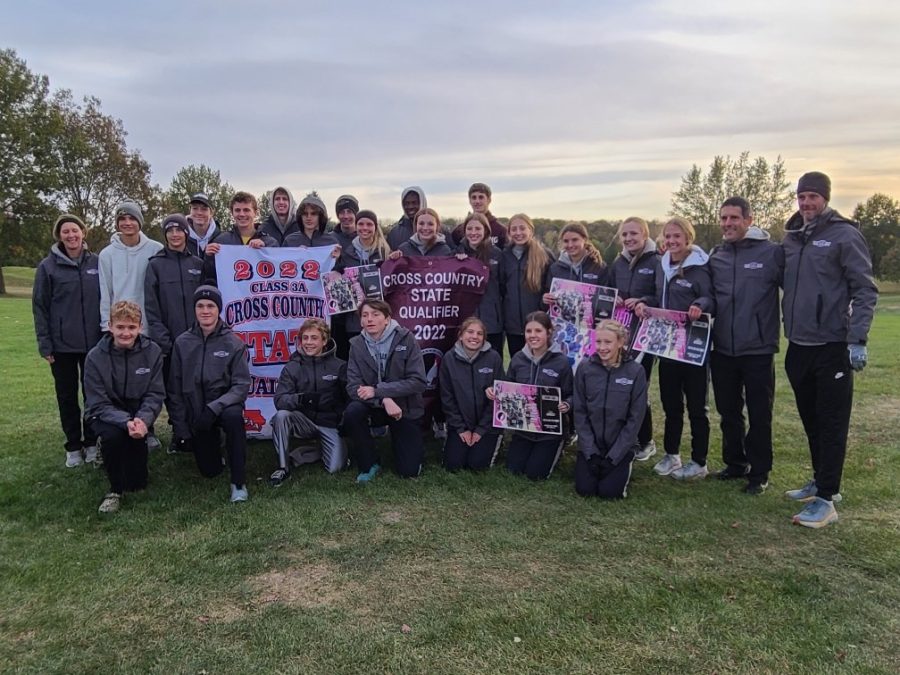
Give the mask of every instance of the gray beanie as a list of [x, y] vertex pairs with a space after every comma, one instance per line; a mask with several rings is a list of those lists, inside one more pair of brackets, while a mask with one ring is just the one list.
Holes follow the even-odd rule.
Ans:
[[115, 216], [116, 228], [118, 230], [118, 220], [120, 216], [125, 214], [133, 216], [138, 222], [141, 229], [143, 229], [144, 223], [144, 218], [140, 206], [133, 201], [126, 201], [119, 204], [116, 208]]
[[60, 216], [56, 221], [53, 227], [53, 237], [58, 240], [60, 237], [60, 233], [62, 225], [68, 222], [74, 223], [81, 229], [83, 233], [86, 233], [86, 227], [83, 221], [77, 215], [67, 213]]
[[797, 190], [797, 194], [804, 192], [813, 192], [823, 197], [827, 203], [830, 201], [831, 184], [830, 178], [825, 174], [820, 172], [808, 172], [799, 178]]

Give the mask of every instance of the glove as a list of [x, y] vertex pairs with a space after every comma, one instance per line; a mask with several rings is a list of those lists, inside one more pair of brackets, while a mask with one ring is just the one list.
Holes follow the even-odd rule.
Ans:
[[850, 363], [851, 369], [858, 372], [863, 370], [867, 363], [867, 346], [860, 344], [849, 344], [848, 347]]
[[603, 457], [598, 454], [595, 454], [588, 459], [588, 463], [592, 474], [598, 478], [611, 472], [614, 467], [612, 463], [607, 457]]
[[217, 416], [209, 406], [204, 406], [204, 408], [200, 415], [194, 423], [194, 429], [201, 432], [205, 432], [210, 430], [216, 422]]

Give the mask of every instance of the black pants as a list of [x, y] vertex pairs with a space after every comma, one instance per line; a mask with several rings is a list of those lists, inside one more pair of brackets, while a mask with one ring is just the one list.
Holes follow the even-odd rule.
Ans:
[[136, 439], [131, 437], [126, 429], [95, 420], [92, 426], [100, 439], [104, 466], [110, 482], [110, 492], [120, 494], [146, 489], [148, 481], [148, 454], [146, 438]]
[[370, 426], [389, 426], [396, 473], [402, 477], [414, 477], [420, 475], [424, 459], [424, 446], [420, 419], [413, 420], [403, 416], [398, 421], [391, 417], [381, 408], [376, 408], [360, 401], [351, 401], [344, 414], [344, 427], [351, 441], [351, 454], [360, 472], [368, 472], [374, 464], [381, 464], [375, 442], [370, 433]]
[[[640, 428], [638, 432], [638, 442], [642, 448], [650, 442], [653, 438], [653, 430], [652, 411], [648, 400], [645, 414]], [[648, 385], [648, 392], [654, 362], [655, 360], [652, 355], [644, 353], [641, 362], [641, 364], [645, 372]]]
[[582, 453], [578, 451], [575, 469], [575, 487], [578, 494], [585, 497], [594, 496], [606, 499], [621, 499], [627, 497], [627, 489], [630, 479], [634, 454], [630, 453], [617, 465], [607, 472], [602, 472], [598, 475], [593, 472], [587, 460]]
[[[721, 419], [723, 461], [728, 469], [737, 476], [748, 471], [748, 479], [752, 482], [763, 483], [767, 481], [773, 459], [772, 434], [772, 417], [775, 385], [774, 358], [772, 354], [740, 356], [728, 356], [714, 351], [711, 355], [711, 374], [716, 406]], [[745, 403], [750, 427], [745, 427], [744, 410]]]
[[789, 342], [785, 360], [785, 369], [794, 392], [798, 411], [808, 440], [818, 496], [828, 500], [839, 491], [846, 449], [852, 405], [853, 389], [853, 372], [850, 366], [846, 343], [830, 343], [820, 346], [801, 346]]
[[335, 340], [336, 349], [335, 353], [338, 358], [347, 361], [349, 357], [349, 341], [351, 337], [346, 328], [346, 315], [337, 315], [331, 318], [331, 337]]
[[708, 452], [710, 429], [708, 411], [708, 367], [691, 365], [666, 359], [660, 359], [659, 372], [659, 385], [661, 401], [665, 415], [664, 434], [664, 446], [666, 454], [678, 454], [684, 423], [684, 409], [686, 400], [691, 432], [691, 458], [698, 464], [705, 466]]
[[226, 438], [225, 444], [231, 482], [239, 487], [244, 485], [246, 481], [245, 467], [247, 442], [243, 414], [243, 406], [233, 405], [225, 408], [219, 416], [211, 429], [206, 431], [192, 431], [192, 446], [198, 468], [202, 475], [209, 478], [217, 476], [223, 471], [219, 429], [224, 430]]
[[447, 433], [447, 438], [444, 445], [444, 464], [446, 469], [452, 471], [463, 469], [478, 470], [488, 468], [493, 465], [499, 445], [501, 437], [500, 433], [488, 433], [472, 446], [465, 444], [459, 436], [459, 430], [448, 428]]
[[502, 332], [497, 333], [491, 333], [487, 335], [487, 340], [491, 345], [494, 350], [500, 355], [502, 360], [504, 353], [504, 336]]
[[561, 455], [564, 442], [563, 437], [548, 434], [539, 440], [533, 440], [514, 433], [507, 449], [506, 466], [509, 471], [514, 474], [525, 474], [530, 480], [543, 480], [549, 478]]
[[506, 337], [507, 344], [509, 351], [510, 357], [514, 356], [517, 353], [525, 346], [525, 339], [524, 335], [514, 335], [507, 332]]
[[50, 365], [53, 376], [61, 426], [66, 438], [65, 451], [79, 451], [84, 447], [96, 445], [96, 435], [91, 425], [84, 421], [79, 403], [79, 387], [83, 391], [84, 366], [86, 354], [72, 353], [54, 353], [54, 362]]

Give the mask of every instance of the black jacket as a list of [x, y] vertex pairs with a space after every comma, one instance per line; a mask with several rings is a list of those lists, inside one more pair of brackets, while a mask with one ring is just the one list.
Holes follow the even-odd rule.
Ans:
[[[523, 384], [558, 387], [561, 395], [561, 402], [567, 402], [571, 409], [573, 402], [573, 373], [568, 358], [560, 352], [551, 349], [544, 353], [540, 359], [536, 360], [532, 357], [531, 351], [527, 344], [511, 358], [505, 380]], [[547, 434], [525, 432], [513, 432], [517, 434], [533, 440], [547, 439]]]
[[276, 223], [274, 214], [270, 213], [259, 227], [258, 232], [273, 239], [279, 247], [284, 245], [284, 240], [289, 236], [301, 230], [300, 226], [297, 221], [296, 216], [292, 215], [283, 232]]
[[712, 250], [708, 264], [711, 273], [716, 304], [716, 318], [713, 328], [714, 350], [728, 356], [738, 356], [772, 354], [779, 350], [779, 288], [782, 284], [784, 264], [784, 251], [780, 246], [770, 241], [768, 233], [756, 227], [751, 227], [743, 239], [734, 243], [722, 243]]
[[610, 266], [609, 273], [608, 285], [616, 288], [621, 299], [639, 298], [656, 295], [656, 275], [659, 270], [659, 256], [656, 251], [655, 241], [648, 240], [647, 245], [632, 266], [627, 254], [620, 253]]
[[180, 253], [169, 248], [165, 248], [150, 258], [145, 277], [145, 320], [148, 326], [148, 334], [161, 348], [164, 354], [170, 354], [175, 338], [194, 324], [195, 316], [193, 293], [200, 284], [203, 270], [203, 261], [186, 250]]
[[[488, 334], [498, 334], [503, 332], [503, 302], [500, 285], [501, 276], [502, 252], [498, 247], [494, 246], [491, 250], [487, 264], [489, 271], [487, 286], [475, 314], [479, 318], [484, 322]], [[464, 240], [457, 249], [456, 253], [463, 253], [473, 258], [478, 259], [476, 252], [469, 246], [468, 241]]]
[[330, 233], [326, 233], [321, 230], [317, 231], [312, 238], [308, 237], [302, 230], [298, 230], [285, 238], [281, 246], [284, 248], [293, 247], [308, 247], [331, 246], [338, 244], [337, 239]]
[[215, 330], [205, 339], [197, 323], [176, 338], [172, 352], [168, 392], [173, 406], [169, 411], [176, 437], [186, 439], [192, 436], [191, 427], [207, 405], [217, 416], [227, 407], [234, 405], [243, 405], [249, 393], [250, 377], [246, 346], [221, 320]]
[[473, 431], [483, 436], [489, 433], [499, 433], [492, 426], [493, 403], [484, 394], [486, 389], [493, 386], [494, 380], [503, 379], [503, 365], [501, 356], [490, 347], [490, 343], [485, 343], [485, 348], [470, 361], [459, 342], [445, 354], [441, 362], [439, 378], [441, 403], [451, 433]]
[[85, 248], [80, 261], [71, 260], [65, 253], [63, 244], [54, 244], [47, 256], [38, 266], [33, 287], [32, 304], [35, 328], [40, 356], [46, 357], [56, 353], [68, 353], [87, 354], [100, 340], [100, 295], [98, 257]]
[[277, 410], [300, 411], [316, 425], [334, 428], [338, 427], [347, 403], [347, 363], [335, 356], [336, 344], [330, 339], [321, 355], [308, 357], [299, 346], [282, 370], [278, 381], [274, 402]]
[[579, 452], [589, 459], [595, 455], [607, 458], [616, 466], [639, 448], [638, 433], [646, 411], [648, 390], [645, 372], [642, 365], [630, 360], [625, 361], [615, 368], [608, 368], [602, 364], [599, 357], [595, 354], [581, 363], [575, 375], [574, 416]]
[[641, 298], [649, 306], [687, 312], [692, 305], [697, 305], [703, 313], [715, 314], [715, 304], [710, 273], [707, 263], [709, 256], [695, 245], [679, 270], [668, 265], [669, 257], [668, 253], [662, 257], [656, 275], [656, 291], [654, 295]]
[[405, 215], [390, 229], [386, 236], [387, 241], [392, 250], [398, 250], [402, 244], [407, 240], [416, 232], [411, 219]]
[[[217, 286], [217, 279], [215, 259], [215, 255], [206, 255], [203, 261], [203, 265], [202, 284], [205, 284]], [[223, 246], [228, 245], [240, 246], [245, 245], [239, 232], [235, 229], [220, 232], [210, 243], [215, 243]], [[262, 241], [266, 247], [278, 247], [277, 240], [259, 231], [258, 224], [250, 240], [258, 239]]]
[[[529, 313], [543, 309], [543, 289], [533, 292], [526, 289], [525, 284], [525, 275], [527, 259], [527, 251], [518, 259], [513, 251], [515, 246], [508, 246], [502, 253], [500, 265], [500, 278], [501, 294], [503, 298], [504, 322], [504, 330], [507, 334], [518, 335], [524, 335], [525, 318]], [[544, 247], [549, 263], [554, 262], [554, 257], [550, 251]]]
[[432, 246], [425, 251], [421, 248], [421, 244], [416, 235], [414, 235], [400, 245], [399, 249], [404, 256], [415, 257], [419, 257], [424, 256], [428, 257], [445, 256], [450, 256], [454, 253], [439, 233], [438, 238]]
[[[373, 250], [368, 260], [363, 262], [358, 252], [351, 243], [348, 247], [342, 247], [341, 255], [335, 266], [335, 271], [343, 272], [346, 268], [367, 265], [374, 265], [379, 266], [385, 261], [379, 250]], [[345, 329], [347, 333], [355, 334], [361, 332], [361, 327], [358, 313], [354, 311], [333, 316], [331, 321], [344, 321]]]
[[379, 378], [377, 365], [366, 345], [362, 334], [350, 339], [350, 352], [347, 370], [347, 393], [351, 400], [358, 401], [357, 388], [362, 385], [375, 386], [376, 398], [365, 402], [374, 407], [380, 407], [382, 398], [392, 398], [403, 411], [403, 415], [410, 419], [420, 419], [424, 414], [423, 393], [426, 385], [424, 364], [420, 350], [411, 332], [399, 325], [393, 335], [390, 345], [390, 351], [383, 378]]
[[146, 336], [138, 335], [132, 350], [123, 350], [115, 347], [112, 335], [105, 335], [86, 357], [84, 374], [85, 416], [124, 429], [128, 422], [137, 416], [150, 428], [160, 413], [166, 394], [163, 381], [162, 353], [159, 347]]
[[609, 286], [607, 266], [602, 260], [598, 263], [586, 258], [582, 262], [580, 267], [573, 265], [564, 251], [546, 269], [544, 281], [544, 292], [549, 292], [553, 280], [557, 278], [585, 283], [597, 286]]
[[867, 244], [856, 223], [848, 220], [828, 207], [809, 227], [803, 227], [802, 217], [798, 212], [787, 223], [783, 246], [785, 255], [784, 291], [782, 306], [786, 338], [800, 344], [816, 344], [830, 342], [865, 344], [873, 316], [878, 293], [873, 277], [871, 259]]

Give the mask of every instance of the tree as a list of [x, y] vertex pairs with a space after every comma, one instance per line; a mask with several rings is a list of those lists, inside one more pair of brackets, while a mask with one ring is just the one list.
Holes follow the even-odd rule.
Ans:
[[722, 240], [719, 228], [719, 209], [723, 201], [732, 196], [741, 196], [748, 200], [753, 210], [755, 224], [769, 231], [775, 239], [782, 239], [784, 223], [792, 210], [794, 195], [787, 180], [783, 160], [779, 155], [772, 165], [763, 157], [758, 157], [751, 162], [749, 158], [749, 152], [745, 151], [736, 160], [726, 157], [716, 156], [705, 175], [698, 165], [693, 165], [690, 171], [682, 177], [679, 189], [673, 193], [670, 215], [685, 217], [691, 221], [697, 233], [697, 243], [707, 250]]
[[150, 167], [137, 150], [131, 151], [127, 147], [125, 130], [122, 121], [103, 114], [100, 108], [101, 102], [96, 97], [85, 97], [82, 105], [75, 104], [70, 91], [64, 90], [56, 93], [55, 102], [62, 120], [63, 132], [56, 140], [55, 153], [61, 170], [61, 185], [57, 195], [69, 211], [82, 217], [88, 225], [102, 226], [111, 232], [114, 228], [113, 216], [116, 206], [124, 200], [134, 200], [151, 219], [155, 214], [154, 190], [150, 182]]
[[202, 163], [201, 165], [189, 165], [178, 170], [172, 179], [169, 187], [163, 195], [164, 213], [182, 213], [187, 208], [191, 196], [199, 192], [205, 193], [209, 198], [215, 210], [215, 220], [221, 227], [228, 228], [233, 224], [228, 206], [235, 190], [228, 182], [222, 180], [220, 172]]
[[861, 232], [865, 236], [871, 253], [874, 275], [878, 278], [882, 278], [886, 270], [883, 264], [887, 259], [892, 269], [896, 269], [896, 261], [898, 253], [890, 254], [895, 249], [900, 249], [900, 202], [886, 195], [879, 192], [870, 197], [863, 203], [857, 205], [853, 213], [853, 219], [859, 223]]

